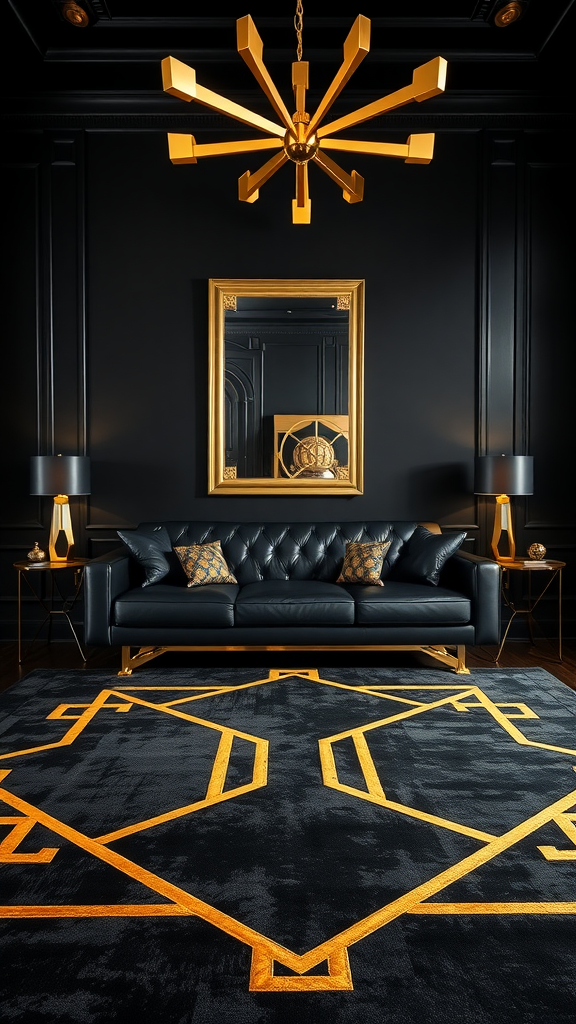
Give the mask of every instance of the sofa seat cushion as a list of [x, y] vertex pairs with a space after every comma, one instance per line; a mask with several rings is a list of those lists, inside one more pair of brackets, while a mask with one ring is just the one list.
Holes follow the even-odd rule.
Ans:
[[185, 586], [177, 586], [159, 583], [152, 587], [132, 589], [119, 596], [114, 605], [114, 624], [118, 626], [190, 628], [203, 627], [232, 627], [234, 623], [234, 606], [239, 587], [233, 584], [209, 584], [202, 587], [189, 589]]
[[354, 625], [354, 599], [347, 589], [339, 585], [319, 581], [271, 580], [246, 585], [241, 589], [236, 602], [235, 622], [239, 626], [310, 625]]
[[403, 583], [386, 580], [384, 587], [358, 585], [345, 587], [354, 598], [356, 609], [356, 624], [380, 626], [403, 625], [433, 626], [444, 625], [461, 625], [471, 622], [471, 604], [469, 599], [454, 591], [439, 587], [432, 588], [426, 584]]

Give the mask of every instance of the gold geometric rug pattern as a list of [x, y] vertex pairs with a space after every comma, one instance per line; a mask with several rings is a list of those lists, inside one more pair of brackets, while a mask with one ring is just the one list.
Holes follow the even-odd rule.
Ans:
[[[0, 755], [1, 865], [26, 865], [39, 874], [57, 859], [64, 841], [144, 887], [156, 902], [52, 904], [47, 891], [45, 903], [9, 903], [0, 908], [1, 918], [158, 917], [198, 917], [251, 949], [251, 972], [247, 982], [250, 992], [352, 991], [354, 986], [349, 956], [350, 948], [404, 915], [466, 916], [471, 918], [486, 915], [576, 915], [574, 893], [566, 892], [566, 899], [470, 899], [450, 899], [450, 889], [528, 840], [532, 841], [534, 855], [551, 865], [576, 861], [576, 747], [555, 742], [554, 732], [526, 700], [494, 700], [482, 686], [482, 673], [475, 673], [468, 682], [453, 681], [447, 673], [437, 673], [440, 681], [388, 682], [375, 672], [373, 681], [347, 683], [317, 669], [269, 670], [247, 682], [204, 682], [200, 685], [149, 685], [145, 671], [128, 685], [103, 686], [89, 701], [57, 702], [45, 716], [51, 732], [45, 739], [37, 722], [33, 742], [19, 749], [5, 747]], [[120, 852], [118, 841], [149, 834], [170, 822], [188, 818], [267, 787], [272, 755], [268, 736], [233, 725], [234, 715], [223, 721], [220, 711], [224, 695], [241, 695], [283, 684], [339, 690], [341, 697], [362, 695], [369, 713], [360, 723], [357, 715], [344, 727], [317, 736], [318, 785], [342, 794], [345, 800], [368, 802], [386, 815], [425, 823], [440, 834], [448, 832], [468, 838], [476, 848], [381, 904], [376, 890], [374, 908], [301, 953], [175, 882], [169, 872], [159, 873]], [[107, 831], [91, 835], [10, 785], [19, 768], [31, 759], [48, 767], [53, 751], [80, 750], [96, 721], [106, 719], [106, 730], [122, 730], [139, 708], [161, 719], [169, 717], [177, 732], [195, 726], [208, 731], [213, 739], [203, 793], [184, 805], [171, 805], [169, 792], [154, 813], [133, 817], [129, 800], [124, 804], [121, 820], [110, 821]], [[542, 803], [503, 831], [487, 829], [485, 821], [474, 822], [474, 795], [462, 820], [444, 815], [443, 810], [401, 798], [390, 790], [380, 753], [388, 731], [430, 721], [430, 729], [449, 710], [452, 731], [457, 737], [459, 720], [480, 719], [486, 737], [497, 734], [506, 739], [509, 759], [528, 747], [534, 755], [554, 754], [571, 774], [575, 785], [567, 786], [568, 773], [564, 771]], [[537, 834], [546, 826], [556, 828], [556, 841], [539, 842]], [[51, 835], [50, 846], [36, 841], [36, 835]], [[231, 769], [241, 762], [240, 775]]]

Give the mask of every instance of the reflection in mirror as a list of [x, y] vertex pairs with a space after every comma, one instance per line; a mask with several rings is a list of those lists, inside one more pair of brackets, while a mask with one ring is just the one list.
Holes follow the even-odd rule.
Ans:
[[342, 494], [361, 493], [362, 455], [362, 395], [363, 281], [214, 281], [210, 283], [210, 386], [209, 493], [286, 493], [316, 494], [334, 490]]
[[274, 416], [274, 437], [273, 444], [274, 476], [295, 479], [348, 479], [349, 420], [347, 415], [333, 416], [296, 417], [288, 415]]

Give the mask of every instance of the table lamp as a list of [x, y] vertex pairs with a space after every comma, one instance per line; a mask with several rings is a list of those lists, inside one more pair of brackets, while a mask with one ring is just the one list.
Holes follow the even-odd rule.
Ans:
[[[494, 558], [501, 563], [514, 562], [516, 553], [510, 499], [510, 495], [528, 495], [533, 493], [533, 456], [503, 455], [497, 456], [480, 456], [475, 458], [475, 480], [474, 493], [492, 495], [496, 497], [494, 525], [491, 547]], [[499, 553], [499, 544], [502, 532], [506, 532], [508, 537], [508, 556]]]
[[[54, 497], [54, 501], [49, 542], [49, 557], [52, 562], [67, 561], [74, 542], [69, 502], [69, 495], [84, 495], [90, 493], [90, 459], [86, 456], [51, 455], [51, 456], [31, 456], [30, 473], [30, 494], [35, 495], [49, 495]], [[58, 554], [56, 546], [62, 532], [66, 539], [67, 548], [65, 554]]]

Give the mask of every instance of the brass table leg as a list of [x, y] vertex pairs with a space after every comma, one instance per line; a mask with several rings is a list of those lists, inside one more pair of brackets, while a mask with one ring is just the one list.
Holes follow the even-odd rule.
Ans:
[[22, 664], [21, 639], [21, 584], [22, 574], [20, 570], [18, 570], [17, 589], [17, 620], [18, 642], [18, 664]]
[[[48, 568], [49, 576], [49, 597], [43, 598], [40, 590], [35, 590], [25, 571], [18, 569], [17, 602], [18, 606], [17, 614], [18, 634], [18, 663], [21, 664], [23, 659], [22, 648], [22, 615], [21, 611], [22, 591], [21, 583], [23, 573], [29, 589], [37, 602], [44, 609], [45, 617], [38, 627], [30, 644], [32, 646], [46, 624], [48, 625], [47, 642], [51, 643], [53, 616], [62, 615], [67, 622], [83, 661], [87, 662], [87, 657], [81, 645], [71, 617], [71, 613], [79, 597], [84, 577], [84, 566], [75, 573], [74, 593], [71, 598], [65, 598], [52, 571]], [[54, 608], [54, 589], [56, 589], [57, 599], [62, 604], [62, 608]]]
[[[526, 615], [531, 644], [535, 645], [534, 634], [534, 626], [536, 622], [533, 612], [556, 578], [558, 578], [558, 660], [562, 662], [562, 566], [551, 571], [549, 578], [545, 585], [534, 601], [532, 597], [531, 574], [529, 572], [528, 585], [528, 607], [518, 609], [508, 597], [505, 592], [509, 585], [509, 579], [502, 589], [502, 596], [507, 609], [512, 613], [506, 625], [505, 631], [495, 659], [495, 665], [498, 663], [513, 621], [517, 615]], [[547, 637], [543, 634], [547, 642], [551, 644]]]

